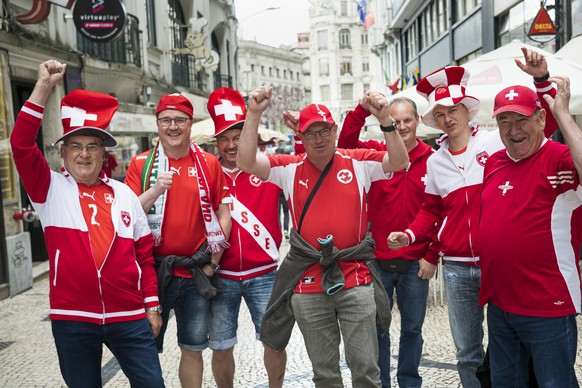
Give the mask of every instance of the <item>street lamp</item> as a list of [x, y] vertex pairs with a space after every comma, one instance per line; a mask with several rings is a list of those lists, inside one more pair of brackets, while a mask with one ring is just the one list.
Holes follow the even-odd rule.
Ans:
[[262, 13], [274, 10], [277, 10], [281, 8], [282, 7], [276, 6], [278, 7], [269, 7], [259, 11], [247, 16], [241, 20], [236, 24], [240, 25], [241, 24], [248, 19]]

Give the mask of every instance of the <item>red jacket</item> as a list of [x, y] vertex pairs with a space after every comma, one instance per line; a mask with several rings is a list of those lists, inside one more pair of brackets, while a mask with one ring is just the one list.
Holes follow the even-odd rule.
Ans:
[[22, 182], [43, 225], [50, 265], [50, 319], [80, 321], [101, 324], [142, 319], [146, 317], [144, 307], [159, 306], [157, 282], [152, 253], [153, 240], [145, 214], [137, 197], [128, 186], [106, 177], [102, 171], [101, 178], [104, 183], [112, 187], [114, 194], [111, 213], [115, 234], [101, 270], [97, 268], [91, 252], [90, 238], [79, 200], [79, 190], [76, 182], [64, 169], [62, 174], [52, 171], [35, 142], [45, 108], [27, 101], [18, 116], [10, 139], [14, 160]]
[[233, 202], [231, 204], [232, 227], [229, 240], [231, 246], [223, 252], [220, 262], [221, 269], [218, 276], [234, 280], [244, 280], [256, 277], [270, 272], [277, 269], [282, 235], [278, 217], [278, 201], [281, 190], [276, 185], [263, 181], [258, 177], [239, 170], [234, 179], [225, 171], [225, 176]]
[[[413, 260], [423, 258], [435, 265], [438, 264], [440, 244], [436, 240], [436, 227], [429, 237], [416, 242], [399, 250], [390, 250], [387, 245], [387, 238], [390, 232], [403, 230], [413, 221], [423, 202], [425, 186], [427, 160], [435, 152], [430, 146], [417, 139], [418, 145], [408, 153], [410, 162], [408, 168], [394, 173], [392, 180], [383, 180], [372, 183], [368, 199], [369, 209], [368, 213], [371, 224], [370, 230], [376, 243], [375, 255], [378, 260], [388, 260], [396, 258], [403, 258]], [[370, 113], [359, 105], [355, 109], [349, 112], [346, 117], [338, 141], [338, 148], [365, 148], [386, 151], [385, 143], [373, 140], [365, 141], [358, 141], [360, 131]]]

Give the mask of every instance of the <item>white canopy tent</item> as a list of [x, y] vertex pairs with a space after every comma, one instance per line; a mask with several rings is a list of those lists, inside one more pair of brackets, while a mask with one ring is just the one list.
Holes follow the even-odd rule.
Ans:
[[582, 66], [582, 35], [578, 35], [569, 41], [559, 50], [554, 55], [559, 58], [568, 60], [573, 62], [579, 66]]
[[[569, 60], [561, 58], [553, 54], [538, 48], [523, 43], [519, 41], [514, 41], [463, 65], [471, 74], [467, 87], [467, 94], [480, 99], [480, 111], [473, 121], [479, 124], [480, 128], [488, 129], [490, 130], [496, 128], [496, 123], [492, 116], [494, 100], [497, 93], [506, 87], [519, 84], [533, 88], [533, 79], [521, 70], [515, 63], [515, 58], [525, 62], [520, 48], [525, 47], [543, 53], [548, 63], [548, 69], [552, 75], [567, 75], [571, 82], [571, 89], [570, 110], [573, 115], [582, 114], [582, 66]], [[416, 87], [412, 87], [391, 97], [408, 97], [415, 101], [421, 114], [428, 110], [428, 102], [416, 92]]]
[[[210, 137], [215, 133], [214, 123], [211, 117], [207, 119], [202, 120], [193, 124], [190, 138], [199, 144], [206, 144], [214, 141], [214, 138]], [[289, 137], [282, 133], [259, 125], [259, 142], [260, 144], [264, 143], [284, 141], [288, 141]]]

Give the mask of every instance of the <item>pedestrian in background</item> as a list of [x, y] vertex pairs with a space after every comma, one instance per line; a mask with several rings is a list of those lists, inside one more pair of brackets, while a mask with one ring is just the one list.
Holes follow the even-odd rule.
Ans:
[[[426, 311], [429, 288], [429, 280], [434, 276], [439, 257], [440, 244], [436, 242], [436, 226], [426, 238], [420, 239], [398, 251], [388, 249], [387, 238], [390, 231], [406, 228], [414, 219], [422, 204], [424, 197], [427, 160], [435, 151], [415, 136], [420, 120], [415, 102], [407, 98], [397, 98], [390, 101], [388, 107], [390, 116], [393, 120], [392, 124], [403, 140], [410, 162], [405, 169], [395, 172], [391, 180], [380, 180], [372, 183], [368, 197], [370, 229], [375, 242], [374, 254], [376, 258], [381, 278], [392, 306], [396, 290], [396, 300], [401, 318], [397, 370], [396, 377], [400, 387], [421, 387], [422, 381], [419, 370], [423, 344], [422, 329]], [[358, 106], [346, 115], [338, 141], [338, 148], [361, 148], [386, 151], [386, 143], [373, 140], [359, 142], [359, 135], [366, 119], [371, 113], [366, 94]], [[390, 334], [379, 335], [379, 364], [383, 388], [391, 388], [390, 367]]]
[[152, 254], [153, 239], [138, 198], [127, 186], [108, 177], [102, 170], [104, 158], [104, 147], [116, 147], [117, 141], [106, 130], [118, 106], [117, 99], [104, 94], [83, 90], [76, 90], [61, 99], [61, 116], [64, 133], [55, 143], [62, 141], [60, 151], [64, 166], [60, 173], [51, 171], [35, 141], [45, 110], [44, 106], [51, 92], [64, 77], [67, 66], [51, 59], [39, 65], [38, 79], [30, 96], [19, 113], [10, 139], [14, 161], [22, 182], [43, 225], [50, 265], [50, 320], [62, 375], [68, 387], [102, 387], [101, 366], [103, 345], [107, 346], [115, 356], [133, 387], [164, 387], [163, 379], [154, 339], [163, 323], [156, 308], [159, 304], [157, 283]]
[[210, 301], [217, 293], [213, 283], [223, 251], [227, 247], [231, 224], [229, 207], [230, 199], [227, 185], [220, 164], [215, 156], [203, 151], [190, 139], [193, 114], [193, 106], [187, 98], [179, 94], [167, 94], [160, 99], [156, 112], [159, 140], [155, 148], [135, 156], [128, 167], [126, 182], [139, 197], [154, 237], [154, 253], [159, 266], [158, 273], [163, 324], [160, 335], [157, 339], [159, 352], [163, 350], [163, 340], [171, 309], [175, 311], [178, 342], [181, 352], [179, 378], [183, 387], [200, 387], [202, 383], [203, 369], [202, 351], [208, 347], [208, 324]]
[[[277, 208], [281, 189], [274, 184], [262, 181], [259, 177], [240, 170], [236, 165], [239, 142], [246, 115], [246, 106], [242, 95], [237, 91], [224, 87], [212, 92], [207, 103], [207, 107], [215, 126], [215, 132], [213, 136], [216, 140], [220, 161], [232, 200], [230, 210], [232, 218], [232, 227], [229, 240], [230, 247], [223, 252], [218, 282], [221, 292], [211, 300], [209, 331], [209, 347], [213, 350], [212, 361], [212, 368], [217, 387], [232, 387], [235, 373], [234, 348], [236, 344], [240, 305], [243, 297], [246, 303], [255, 327], [256, 338], [260, 339], [261, 322], [271, 294], [279, 259], [279, 250], [282, 238]], [[264, 363], [267, 373], [270, 387], [282, 387], [285, 373], [286, 357], [285, 350], [279, 352], [264, 344]]]

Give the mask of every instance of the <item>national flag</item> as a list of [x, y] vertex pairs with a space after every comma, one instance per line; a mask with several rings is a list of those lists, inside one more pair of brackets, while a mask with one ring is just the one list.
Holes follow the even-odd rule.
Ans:
[[370, 27], [375, 23], [375, 19], [371, 13], [365, 16], [365, 21], [363, 27], [364, 30], [366, 30]]
[[358, 0], [357, 3], [357, 9], [361, 22], [365, 24], [366, 22], [367, 2], [367, 0]]
[[412, 75], [412, 85], [414, 85], [418, 84], [420, 77], [419, 69], [417, 68], [415, 68]]
[[399, 90], [398, 85], [400, 81], [400, 78], [399, 78], [392, 84], [387, 84], [388, 89], [391, 90], [392, 94], [393, 95], [397, 93], [398, 93]]

